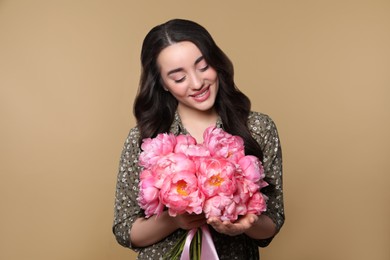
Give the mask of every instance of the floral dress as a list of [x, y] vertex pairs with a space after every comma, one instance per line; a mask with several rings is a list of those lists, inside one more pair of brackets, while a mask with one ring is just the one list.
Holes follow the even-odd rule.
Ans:
[[[139, 156], [141, 152], [139, 145], [139, 138], [140, 134], [138, 128], [134, 127], [130, 131], [124, 145], [120, 160], [119, 171], [117, 179], [114, 214], [113, 232], [119, 244], [138, 252], [138, 259], [161, 259], [177, 242], [186, 231], [181, 229], [177, 230], [164, 239], [148, 247], [139, 248], [132, 245], [130, 241], [130, 232], [135, 219], [146, 216], [138, 204], [137, 199], [139, 191], [139, 174], [142, 170], [138, 163]], [[282, 189], [282, 156], [280, 142], [276, 126], [269, 116], [256, 112], [250, 112], [247, 123], [253, 137], [259, 144], [263, 152], [263, 160], [264, 172], [268, 182], [272, 188], [262, 191], [267, 197], [267, 210], [263, 213], [272, 219], [276, 225], [277, 232], [279, 231], [284, 222], [283, 190]], [[267, 246], [273, 238], [258, 240], [253, 239], [243, 234], [235, 236], [228, 236], [217, 232], [210, 227], [210, 231], [212, 235], [214, 244], [220, 259], [240, 259], [244, 260], [253, 259], [259, 259], [259, 252], [258, 248]], [[177, 112], [170, 129], [170, 132], [176, 135], [181, 134], [188, 134], [182, 124]], [[223, 126], [220, 118], [217, 123], [218, 128]]]

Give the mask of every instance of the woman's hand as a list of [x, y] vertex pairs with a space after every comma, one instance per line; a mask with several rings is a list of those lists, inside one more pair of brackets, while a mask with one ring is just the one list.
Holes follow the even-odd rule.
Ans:
[[185, 214], [176, 215], [178, 216], [174, 217], [174, 222], [176, 223], [177, 227], [185, 230], [189, 230], [195, 228], [197, 228], [207, 223], [204, 214], [193, 214], [183, 213]]
[[215, 217], [212, 217], [207, 220], [207, 223], [211, 225], [217, 232], [232, 236], [242, 234], [249, 230], [254, 224], [258, 219], [258, 216], [254, 214], [247, 214], [247, 215], [240, 217], [237, 221], [233, 223], [229, 221], [222, 221]]
[[141, 247], [145, 247], [153, 244], [163, 239], [179, 228], [183, 229], [188, 230], [199, 227], [207, 223], [204, 214], [198, 214], [200, 215], [186, 213], [173, 217], [169, 215], [168, 211], [165, 211], [159, 216], [154, 215], [149, 218], [144, 218], [140, 217], [135, 221], [131, 230], [130, 235], [131, 242], [134, 246]]

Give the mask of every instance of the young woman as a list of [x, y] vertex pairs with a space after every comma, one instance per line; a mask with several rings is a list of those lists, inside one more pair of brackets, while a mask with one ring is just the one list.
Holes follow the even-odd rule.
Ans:
[[[171, 249], [186, 231], [207, 224], [209, 225], [215, 246], [220, 259], [259, 259], [258, 246], [266, 247], [284, 224], [282, 181], [282, 158], [280, 144], [276, 126], [269, 116], [250, 110], [250, 100], [235, 86], [233, 64], [216, 44], [205, 28], [192, 21], [176, 19], [154, 27], [146, 36], [143, 43], [141, 54], [142, 71], [138, 93], [134, 105], [134, 112], [138, 125], [131, 129], [122, 152], [117, 183], [115, 206], [115, 217], [113, 231], [119, 244], [139, 252], [138, 259], [159, 259]], [[138, 158], [141, 151], [140, 144], [144, 138], [153, 137], [160, 133], [189, 134], [199, 143], [203, 143], [203, 131], [210, 126], [222, 127], [228, 133], [241, 136], [244, 140], [246, 154], [256, 155], [263, 163], [266, 180], [270, 185], [261, 190], [267, 197], [267, 210], [259, 216], [252, 214], [242, 216], [234, 223], [211, 218], [206, 220], [203, 214], [183, 214], [172, 218], [166, 210], [158, 217], [145, 218], [144, 212], [137, 204], [139, 176], [141, 168], [138, 164]]]

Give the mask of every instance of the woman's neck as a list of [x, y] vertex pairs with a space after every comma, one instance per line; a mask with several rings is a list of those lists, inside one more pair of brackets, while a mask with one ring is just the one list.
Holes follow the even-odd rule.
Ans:
[[196, 139], [198, 143], [203, 143], [203, 134], [206, 129], [211, 126], [215, 126], [218, 119], [218, 115], [214, 109], [208, 111], [184, 110], [178, 108], [178, 112], [182, 123], [184, 127], [190, 135]]

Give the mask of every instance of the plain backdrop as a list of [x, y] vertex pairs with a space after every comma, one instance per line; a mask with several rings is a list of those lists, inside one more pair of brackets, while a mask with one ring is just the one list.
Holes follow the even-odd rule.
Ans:
[[292, 1], [199, 1], [41, 0], [0, 0], [0, 259], [57, 260], [86, 260], [135, 259], [135, 253], [117, 244], [111, 232], [115, 186], [120, 153], [128, 131], [135, 123], [132, 111], [132, 103], [137, 90], [140, 69], [139, 56], [143, 37], [154, 26], [172, 18], [192, 19], [205, 26], [234, 63], [237, 86], [251, 98], [254, 110], [269, 114], [278, 125], [284, 157], [284, 179], [286, 222], [281, 232], [269, 247], [261, 250], [262, 260], [326, 260], [363, 259], [390, 260], [390, 188], [389, 165], [390, 143], [390, 2], [377, 0], [355, 1], [302, 0]]

